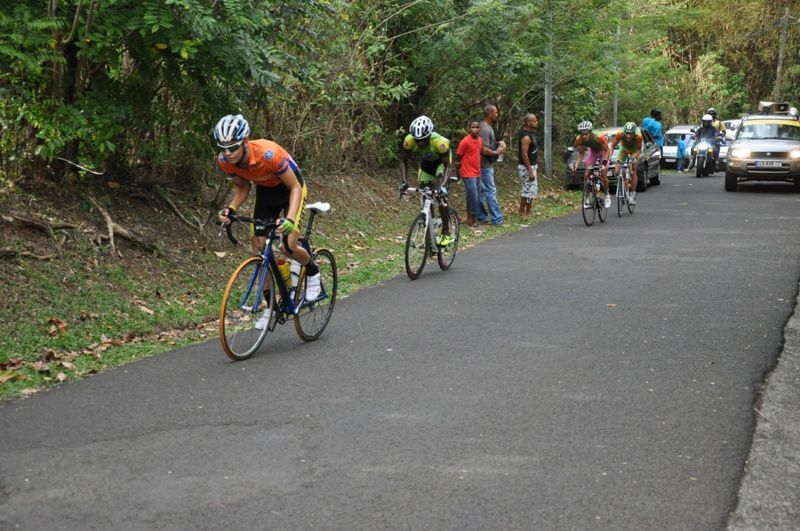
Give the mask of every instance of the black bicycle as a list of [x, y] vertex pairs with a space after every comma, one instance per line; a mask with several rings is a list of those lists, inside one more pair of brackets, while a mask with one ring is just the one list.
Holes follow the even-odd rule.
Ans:
[[314, 249], [311, 244], [310, 237], [315, 216], [330, 209], [329, 203], [314, 203], [305, 207], [310, 213], [305, 233], [299, 240], [300, 244], [312, 256], [320, 271], [321, 277], [321, 292], [314, 301], [305, 301], [307, 277], [305, 267], [301, 267], [296, 279], [287, 280], [281, 272], [276, 260], [274, 246], [281, 238], [275, 233], [279, 223], [274, 220], [260, 220], [244, 216], [230, 215], [231, 223], [225, 226], [228, 237], [233, 243], [237, 243], [230, 226], [235, 222], [251, 223], [267, 231], [267, 244], [258, 256], [249, 256], [235, 269], [228, 282], [222, 298], [219, 317], [219, 332], [223, 349], [227, 356], [235, 361], [247, 359], [260, 347], [268, 332], [273, 331], [277, 325], [293, 319], [297, 335], [305, 341], [313, 341], [321, 335], [330, 321], [336, 300], [338, 283], [338, 273], [333, 253], [327, 249]]
[[599, 160], [592, 166], [590, 175], [583, 187], [582, 206], [583, 219], [586, 225], [591, 226], [594, 222], [596, 214], [602, 223], [606, 220], [607, 214], [607, 210], [605, 206], [605, 198], [609, 196], [609, 192], [605, 187], [600, 177], [600, 170], [601, 166]]

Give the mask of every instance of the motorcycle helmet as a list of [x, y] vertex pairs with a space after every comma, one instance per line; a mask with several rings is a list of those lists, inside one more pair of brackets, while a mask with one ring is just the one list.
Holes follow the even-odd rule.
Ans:
[[410, 132], [414, 139], [421, 140], [429, 137], [433, 130], [433, 123], [431, 119], [426, 116], [422, 115], [413, 120], [409, 127]]
[[582, 133], [584, 132], [591, 131], [593, 127], [593, 126], [592, 122], [591, 122], [587, 120], [580, 122], [577, 128], [578, 132]]
[[[704, 114], [701, 119], [703, 123], [703, 125], [710, 125], [713, 120], [713, 118], [711, 114]], [[708, 124], [705, 123], [708, 122]]]
[[214, 137], [218, 144], [229, 144], [235, 142], [240, 142], [250, 134], [250, 129], [248, 121], [240, 114], [235, 115], [227, 115], [220, 119], [214, 128]]
[[712, 107], [708, 109], [707, 114], [712, 116], [712, 120], [715, 119], [716, 119], [717, 113], [716, 109]]
[[628, 122], [626, 123], [625, 123], [622, 130], [624, 134], [632, 134], [636, 133], [637, 129], [636, 123], [632, 122]]

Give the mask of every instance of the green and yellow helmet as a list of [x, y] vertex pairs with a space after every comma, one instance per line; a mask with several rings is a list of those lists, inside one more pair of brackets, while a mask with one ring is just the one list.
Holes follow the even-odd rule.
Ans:
[[633, 134], [637, 132], [637, 127], [635, 123], [633, 122], [628, 122], [624, 124], [622, 131], [625, 134]]

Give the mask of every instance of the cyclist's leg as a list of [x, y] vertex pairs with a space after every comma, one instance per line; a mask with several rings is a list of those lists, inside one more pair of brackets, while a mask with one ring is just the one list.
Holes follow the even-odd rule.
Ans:
[[[302, 192], [301, 201], [292, 232], [288, 235], [284, 234], [281, 239], [281, 251], [287, 257], [294, 260], [307, 267], [310, 275], [312, 274], [309, 265], [311, 261], [311, 257], [307, 251], [300, 245], [299, 240], [305, 208], [305, 202], [307, 195], [307, 188], [304, 182], [302, 186]], [[287, 201], [280, 210], [284, 213], [288, 210], [289, 206]]]
[[638, 158], [639, 154], [634, 152], [631, 156], [633, 157], [633, 161], [631, 165], [631, 176], [630, 191], [635, 193], [638, 181]]

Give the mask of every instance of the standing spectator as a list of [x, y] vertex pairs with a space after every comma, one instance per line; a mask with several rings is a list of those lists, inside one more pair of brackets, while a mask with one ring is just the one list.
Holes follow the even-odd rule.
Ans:
[[677, 169], [678, 173], [683, 173], [684, 164], [686, 157], [686, 135], [682, 134], [678, 142], [677, 149]]
[[650, 117], [646, 117], [642, 122], [642, 129], [646, 130], [652, 137], [655, 143], [661, 148], [663, 147], [663, 129], [661, 121], [662, 119], [662, 114], [660, 110], [656, 109], [652, 109], [650, 112]]
[[481, 149], [483, 141], [480, 135], [480, 123], [476, 120], [470, 123], [469, 134], [461, 140], [457, 148], [455, 161], [457, 174], [463, 179], [466, 194], [467, 212], [467, 226], [472, 227], [477, 226], [477, 218], [480, 213], [481, 195], [480, 183], [481, 171]]
[[531, 215], [532, 201], [538, 194], [537, 166], [538, 156], [538, 144], [536, 138], [535, 129], [538, 124], [538, 119], [535, 114], [527, 113], [523, 120], [523, 125], [518, 132], [518, 172], [521, 183], [521, 194], [519, 208], [519, 216], [524, 217]]
[[494, 170], [493, 165], [497, 158], [505, 152], [506, 147], [503, 141], [497, 142], [493, 126], [496, 122], [498, 114], [497, 107], [487, 104], [484, 108], [484, 119], [480, 124], [480, 135], [482, 139], [481, 158], [481, 194], [486, 203], [486, 208], [481, 202], [478, 223], [486, 224], [490, 215], [492, 225], [502, 225], [503, 221], [502, 213], [496, 197], [497, 193], [494, 178]]

